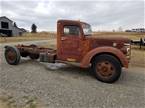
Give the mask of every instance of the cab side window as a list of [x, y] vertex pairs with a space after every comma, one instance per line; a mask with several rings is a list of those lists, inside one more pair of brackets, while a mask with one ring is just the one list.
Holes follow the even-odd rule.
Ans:
[[71, 25], [67, 25], [69, 26], [64, 26], [64, 35], [66, 36], [69, 35], [67, 36], [71, 35], [78, 36], [80, 35], [80, 28], [77, 26]]

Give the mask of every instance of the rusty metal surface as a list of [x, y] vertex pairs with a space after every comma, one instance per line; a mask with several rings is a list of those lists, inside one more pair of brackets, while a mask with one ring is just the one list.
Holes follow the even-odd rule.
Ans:
[[[74, 62], [81, 63], [81, 67], [87, 67], [90, 63], [91, 58], [96, 54], [104, 52], [112, 53], [113, 54], [120, 59], [120, 60], [124, 67], [128, 67], [128, 62], [125, 56], [126, 52], [127, 53], [125, 48], [124, 47], [124, 43], [129, 43], [129, 40], [125, 38], [121, 38], [109, 37], [110, 38], [105, 37], [101, 37], [85, 36], [84, 35], [82, 27], [82, 24], [88, 24], [83, 22], [78, 21], [64, 20], [59, 20], [57, 23], [57, 50], [54, 50], [49, 48], [37, 47], [32, 45], [28, 46], [24, 45], [19, 45], [15, 46], [21, 51], [19, 52], [26, 52], [30, 53], [39, 54], [44, 52], [48, 53], [55, 54], [57, 55], [56, 59], [58, 60], [65, 61], [69, 61]], [[64, 26], [68, 26], [69, 25], [74, 25], [78, 27], [79, 27], [80, 32], [79, 35], [73, 36], [75, 35], [64, 35]], [[113, 44], [115, 43], [116, 44], [115, 49], [113, 45]]]
[[90, 63], [92, 58], [96, 55], [102, 53], [108, 53], [116, 56], [120, 61], [123, 66], [124, 67], [128, 68], [128, 61], [124, 54], [118, 49], [111, 47], [99, 47], [97, 48], [96, 48], [87, 53], [84, 57], [81, 62], [81, 67], [88, 67]]
[[[63, 60], [65, 61], [69, 59], [73, 59], [73, 61], [77, 62], [81, 62], [81, 67], [85, 67], [89, 65], [91, 59], [95, 54], [103, 52], [108, 52], [113, 54], [119, 58], [124, 67], [128, 67], [128, 62], [125, 56], [126, 52], [126, 50], [124, 47], [124, 43], [129, 43], [129, 40], [125, 38], [120, 37], [122, 38], [108, 37], [97, 37], [89, 36], [85, 37], [83, 33], [83, 31], [81, 25], [84, 22], [77, 21], [63, 20], [59, 20], [57, 24], [57, 31], [58, 29], [57, 36], [57, 55], [58, 59]], [[78, 36], [65, 36], [63, 32], [63, 29], [65, 25], [77, 25], [80, 29], [80, 35]], [[113, 43], [117, 43], [117, 44], [114, 49], [113, 44]], [[99, 48], [101, 49], [96, 50], [93, 49]], [[89, 54], [88, 53], [93, 50], [93, 52]], [[62, 39], [63, 37], [63, 41]]]
[[34, 54], [37, 54], [45, 52], [48, 53], [56, 53], [56, 50], [50, 49], [52, 48], [47, 48], [35, 46], [29, 45], [16, 45], [16, 46], [19, 50], [21, 52], [26, 52]]
[[104, 78], [104, 79], [109, 77], [113, 75], [115, 72], [116, 71], [114, 65], [111, 63], [107, 61], [102, 61], [96, 64], [96, 73], [97, 71], [99, 76]]

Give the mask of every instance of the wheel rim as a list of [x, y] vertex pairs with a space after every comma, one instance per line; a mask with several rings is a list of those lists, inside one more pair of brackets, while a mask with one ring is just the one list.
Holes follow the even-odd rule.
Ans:
[[16, 53], [13, 51], [8, 51], [7, 56], [8, 60], [10, 61], [14, 61], [16, 57]]
[[102, 62], [98, 62], [96, 65], [96, 71], [99, 76], [103, 78], [108, 78], [112, 76], [115, 72], [115, 68], [112, 63], [111, 63], [108, 61], [100, 61]]

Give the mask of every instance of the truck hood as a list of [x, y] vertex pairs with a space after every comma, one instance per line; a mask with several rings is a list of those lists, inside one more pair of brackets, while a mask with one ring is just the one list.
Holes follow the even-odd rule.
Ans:
[[124, 43], [130, 43], [130, 39], [122, 37], [112, 37], [108, 36], [110, 37], [105, 37], [97, 36], [99, 37], [95, 36], [89, 36], [91, 37], [87, 37], [90, 41], [92, 44], [91, 43], [92, 47], [93, 48], [101, 46], [113, 46], [113, 44], [116, 44], [117, 49], [118, 48], [122, 48], [124, 45]]

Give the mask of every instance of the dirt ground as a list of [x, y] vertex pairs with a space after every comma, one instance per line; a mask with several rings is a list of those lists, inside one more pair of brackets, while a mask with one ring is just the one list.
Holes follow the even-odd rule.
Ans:
[[[4, 51], [3, 46], [6, 44], [1, 44], [1, 51], [0, 80], [0, 108], [47, 108], [54, 107], [52, 108], [69, 107], [81, 107], [85, 108], [92, 107], [117, 108], [119, 107], [126, 108], [145, 108], [145, 94], [144, 92], [145, 88], [144, 84], [145, 80], [145, 67], [137, 67], [133, 65], [128, 68], [130, 69], [123, 69], [121, 77], [116, 83], [112, 84], [106, 84], [96, 80], [90, 73], [90, 69], [80, 69], [80, 68], [63, 64], [53, 64], [41, 63], [38, 61], [33, 61], [28, 58], [22, 58], [20, 65], [14, 66], [8, 65], [5, 60], [3, 54]], [[46, 40], [44, 41], [33, 41], [33, 42], [42, 46], [49, 44], [53, 48], [55, 40]], [[31, 44], [32, 41], [28, 42], [24, 42], [24, 44]], [[13, 45], [18, 43], [9, 43]], [[139, 50], [142, 56], [142, 51]]]

